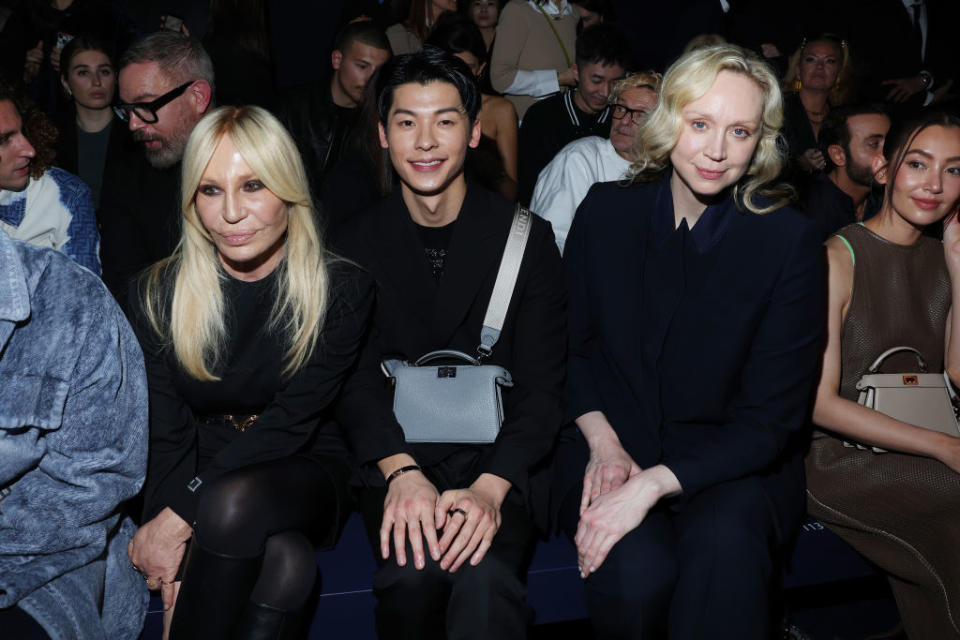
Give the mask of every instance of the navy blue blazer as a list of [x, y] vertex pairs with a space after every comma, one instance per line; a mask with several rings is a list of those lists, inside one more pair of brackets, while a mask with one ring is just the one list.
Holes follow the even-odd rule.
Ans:
[[[674, 228], [672, 196], [668, 181], [624, 187], [614, 183], [595, 185], [579, 207], [564, 255], [567, 270], [570, 343], [566, 399], [569, 420], [593, 410], [603, 411], [626, 449], [642, 469], [662, 462], [675, 473], [684, 490], [679, 502], [711, 486], [751, 475], [763, 476], [780, 531], [788, 535], [804, 512], [802, 458], [824, 323], [825, 289], [822, 246], [813, 223], [790, 207], [762, 215], [740, 211], [731, 197], [708, 207], [692, 230]], [[577, 427], [564, 428], [558, 452], [555, 508], [582, 477], [589, 450]]]

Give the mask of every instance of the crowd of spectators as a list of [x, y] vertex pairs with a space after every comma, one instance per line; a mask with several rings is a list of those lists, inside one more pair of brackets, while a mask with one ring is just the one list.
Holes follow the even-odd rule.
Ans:
[[[0, 373], [11, 381], [0, 394], [0, 621], [20, 638], [136, 638], [149, 589], [161, 592], [170, 638], [299, 638], [316, 578], [312, 551], [333, 545], [351, 508], [361, 512], [379, 564], [373, 580], [379, 637], [525, 638], [524, 564], [537, 537], [561, 531], [574, 542], [597, 637], [766, 638], [780, 622], [771, 585], [807, 511], [887, 573], [909, 638], [960, 638], [960, 562], [947, 543], [960, 534], [960, 439], [895, 420], [858, 404], [857, 380], [883, 351], [909, 345], [948, 385], [960, 383], [960, 324], [951, 309], [960, 267], [960, 68], [950, 55], [960, 7], [949, 0], [851, 0], [772, 3], [756, 0], [346, 0], [301, 4], [240, 0], [129, 9], [108, 0], [19, 0], [0, 15]], [[434, 352], [506, 369], [499, 435], [490, 443], [408, 442], [380, 363]], [[530, 234], [492, 346], [487, 343], [506, 241], [522, 226]], [[915, 372], [913, 360], [893, 358], [892, 371]], [[67, 589], [64, 620], [53, 601]]]

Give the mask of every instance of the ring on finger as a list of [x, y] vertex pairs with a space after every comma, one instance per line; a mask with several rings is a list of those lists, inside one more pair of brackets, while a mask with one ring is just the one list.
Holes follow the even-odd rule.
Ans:
[[467, 516], [467, 512], [463, 509], [459, 507], [456, 507], [451, 510], [452, 515], [453, 514], [460, 513], [466, 520]]

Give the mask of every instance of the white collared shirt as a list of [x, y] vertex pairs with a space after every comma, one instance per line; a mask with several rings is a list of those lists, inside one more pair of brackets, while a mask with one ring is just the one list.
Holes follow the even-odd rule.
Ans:
[[550, 222], [553, 227], [556, 242], [562, 254], [567, 236], [578, 207], [593, 184], [618, 180], [626, 177], [631, 163], [619, 155], [610, 140], [597, 136], [589, 136], [574, 141], [565, 146], [541, 172], [538, 178], [531, 203], [530, 210]]

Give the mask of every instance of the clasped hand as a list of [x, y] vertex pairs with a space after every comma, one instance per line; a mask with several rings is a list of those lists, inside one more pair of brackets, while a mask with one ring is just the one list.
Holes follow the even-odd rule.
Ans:
[[586, 577], [600, 567], [615, 544], [644, 521], [649, 511], [662, 497], [680, 492], [680, 484], [673, 472], [663, 465], [658, 465], [632, 475], [618, 487], [599, 496], [581, 514], [574, 542], [578, 551], [578, 561], [581, 577]]
[[[406, 544], [408, 537], [413, 555], [414, 566], [419, 570], [426, 567], [424, 541], [433, 560], [440, 563], [442, 569], [455, 573], [467, 559], [473, 567], [481, 561], [490, 547], [501, 522], [500, 507], [502, 499], [475, 483], [471, 488], [451, 490], [439, 494], [433, 484], [420, 472], [409, 472], [391, 481], [385, 500], [383, 518], [379, 534], [382, 559], [388, 559], [392, 539], [398, 565], [403, 566], [407, 563]], [[438, 532], [442, 529], [442, 536], [438, 539]]]
[[611, 442], [604, 445], [591, 448], [591, 455], [585, 470], [581, 500], [579, 511], [581, 515], [598, 497], [620, 487], [629, 479], [640, 472], [640, 468], [618, 442]]
[[186, 547], [186, 541], [192, 536], [192, 529], [189, 524], [167, 506], [158, 515], [140, 527], [128, 546], [128, 555], [135, 569], [141, 572], [146, 579], [148, 588], [154, 589], [160, 588], [165, 610], [169, 609], [175, 601], [175, 593], [174, 581]]

